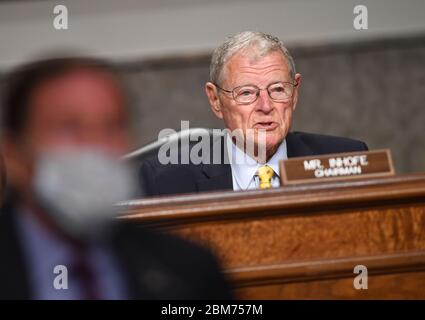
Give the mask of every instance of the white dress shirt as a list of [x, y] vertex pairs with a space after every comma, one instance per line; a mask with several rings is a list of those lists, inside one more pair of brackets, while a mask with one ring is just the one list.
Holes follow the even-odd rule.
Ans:
[[271, 181], [272, 187], [280, 187], [280, 173], [279, 164], [280, 160], [287, 160], [287, 151], [286, 140], [284, 139], [273, 156], [269, 160], [267, 163], [263, 164], [259, 163], [241, 150], [233, 143], [229, 135], [227, 135], [227, 150], [231, 167], [233, 184], [233, 191], [256, 189], [259, 189], [259, 180], [257, 174], [257, 169], [263, 165], [268, 165], [273, 169], [275, 173]]

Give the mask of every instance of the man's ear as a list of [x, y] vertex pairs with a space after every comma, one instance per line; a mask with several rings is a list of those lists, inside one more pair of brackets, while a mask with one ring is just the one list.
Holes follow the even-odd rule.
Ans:
[[294, 112], [295, 110], [297, 105], [299, 92], [300, 86], [301, 86], [302, 78], [301, 74], [297, 73], [295, 76], [295, 81], [297, 84], [297, 86], [295, 88], [293, 98], [293, 105], [292, 107]]
[[221, 103], [218, 95], [218, 91], [216, 86], [212, 83], [208, 81], [205, 85], [205, 92], [208, 98], [209, 103], [211, 108], [214, 113], [219, 119], [223, 119], [223, 117], [221, 107]]

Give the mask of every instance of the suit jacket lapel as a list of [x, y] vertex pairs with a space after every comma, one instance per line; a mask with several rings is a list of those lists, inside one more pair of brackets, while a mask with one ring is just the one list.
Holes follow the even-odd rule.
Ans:
[[233, 185], [231, 169], [230, 164], [203, 164], [203, 171], [207, 178], [198, 180], [197, 183], [198, 191], [203, 192], [201, 191], [205, 191], [224, 190], [233, 189]]
[[[233, 185], [231, 167], [228, 160], [227, 149], [226, 144], [226, 140], [225, 136], [221, 136], [217, 137], [214, 137], [211, 146], [211, 151], [210, 164], [202, 164], [202, 171], [205, 178], [202, 178], [197, 181], [197, 187], [200, 192], [204, 191], [225, 190], [233, 189]], [[214, 164], [213, 157], [213, 151], [221, 150], [220, 164]], [[216, 145], [219, 143], [221, 145]]]
[[315, 153], [313, 151], [303, 140], [301, 140], [297, 134], [289, 132], [286, 137], [287, 150], [287, 154], [288, 158], [296, 157], [309, 156]]

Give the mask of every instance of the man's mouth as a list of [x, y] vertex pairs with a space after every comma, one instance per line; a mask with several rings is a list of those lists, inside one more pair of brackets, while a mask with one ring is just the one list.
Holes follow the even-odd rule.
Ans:
[[254, 129], [257, 129], [269, 131], [276, 129], [278, 127], [278, 123], [271, 121], [269, 122], [258, 122], [254, 125]]

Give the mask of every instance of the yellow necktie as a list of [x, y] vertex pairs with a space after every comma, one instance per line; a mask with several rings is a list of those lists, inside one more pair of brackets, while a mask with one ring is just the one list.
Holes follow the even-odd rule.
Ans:
[[259, 188], [262, 189], [271, 188], [271, 180], [274, 174], [274, 172], [272, 168], [266, 165], [262, 165], [264, 166], [259, 167], [257, 171], [257, 174], [259, 178]]

